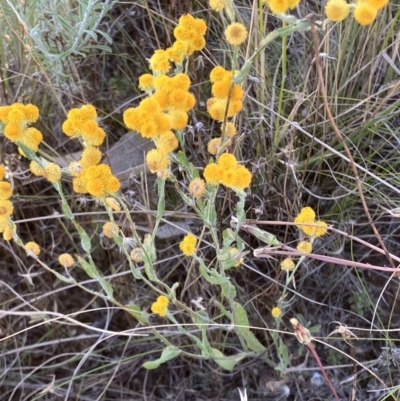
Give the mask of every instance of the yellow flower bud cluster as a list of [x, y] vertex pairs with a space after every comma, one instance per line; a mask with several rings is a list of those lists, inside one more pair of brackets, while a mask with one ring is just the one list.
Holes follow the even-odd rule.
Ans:
[[105, 133], [103, 129], [99, 127], [96, 121], [97, 113], [93, 105], [88, 104], [82, 106], [80, 109], [74, 108], [69, 111], [67, 115], [67, 120], [62, 125], [62, 130], [68, 137], [75, 138], [81, 137], [84, 142], [85, 146], [100, 146], [103, 142], [105, 138]]
[[[0, 125], [4, 125], [0, 129], [3, 131], [6, 138], [13, 142], [20, 143], [35, 152], [37, 152], [39, 144], [43, 141], [43, 136], [40, 131], [35, 128], [28, 126], [32, 123], [36, 122], [39, 117], [39, 110], [35, 105], [29, 104], [25, 105], [21, 103], [15, 103], [9, 106], [4, 106], [0, 107]], [[21, 148], [18, 148], [19, 153], [24, 156], [25, 156]]]
[[[176, 40], [172, 47], [167, 50], [172, 56], [176, 50], [178, 50], [186, 44], [187, 47], [186, 52], [186, 56], [192, 55], [195, 51], [199, 51], [204, 48], [206, 43], [204, 36], [206, 34], [207, 28], [206, 22], [202, 19], [198, 19], [189, 14], [187, 14], [180, 17], [177, 27], [174, 30], [174, 36]], [[169, 57], [176, 62], [178, 62], [173, 56]]]
[[369, 25], [376, 19], [378, 11], [384, 7], [388, 4], [389, 0], [358, 0], [355, 5], [350, 5], [344, 0], [329, 0], [325, 7], [325, 13], [328, 19], [335, 22], [341, 21], [347, 18], [349, 14], [351, 9], [353, 9], [353, 15], [355, 20], [361, 25]]
[[204, 177], [207, 183], [213, 185], [221, 184], [235, 190], [242, 190], [248, 187], [251, 183], [252, 175], [250, 171], [245, 167], [237, 163], [237, 161], [234, 155], [229, 153], [224, 153], [218, 158], [217, 163], [211, 163], [207, 165], [204, 171]]
[[43, 168], [40, 164], [33, 160], [30, 164], [30, 170], [34, 176], [42, 176], [46, 178], [49, 182], [54, 183], [55, 183], [61, 180], [62, 174], [62, 173], [61, 169], [59, 165], [55, 163], [44, 161], [45, 166]]
[[168, 311], [169, 300], [166, 296], [160, 295], [157, 299], [151, 306], [151, 311], [156, 314], [157, 314], [162, 317], [166, 316], [166, 315]]
[[300, 0], [262, 0], [261, 3], [266, 3], [268, 7], [271, 11], [272, 13], [277, 14], [286, 13], [289, 9], [293, 9], [297, 7], [300, 2]]
[[150, 68], [153, 74], [144, 74], [139, 77], [139, 88], [147, 93], [149, 97], [142, 100], [136, 108], [128, 108], [123, 115], [123, 119], [127, 128], [139, 132], [143, 138], [150, 138], [156, 143], [156, 149], [150, 150], [146, 156], [146, 163], [152, 173], [158, 173], [160, 177], [167, 178], [168, 170], [170, 163], [169, 154], [177, 148], [179, 144], [173, 130], [183, 130], [188, 124], [188, 111], [192, 109], [196, 103], [195, 98], [189, 91], [190, 83], [189, 75], [182, 73], [178, 73], [172, 77], [166, 75], [171, 69], [171, 61], [178, 65], [182, 64], [185, 59], [196, 51], [203, 49], [205, 45], [204, 36], [208, 27], [204, 20], [194, 18], [190, 13], [181, 17], [177, 26], [174, 30], [175, 41], [171, 47], [165, 50], [160, 49], [156, 50], [150, 60]]
[[[69, 167], [69, 171], [73, 177], [73, 188], [76, 193], [88, 193], [94, 197], [99, 198], [105, 198], [109, 195], [118, 192], [120, 185], [119, 180], [113, 175], [109, 166], [100, 163], [102, 155], [98, 147], [103, 143], [105, 136], [104, 130], [99, 127], [96, 122], [97, 114], [96, 109], [91, 105], [83, 105], [80, 109], [74, 108], [68, 112], [67, 119], [63, 124], [62, 128], [64, 133], [71, 138], [76, 138], [81, 137], [86, 147], [83, 152], [79, 161], [70, 163]], [[32, 173], [37, 166], [31, 164]]]
[[[295, 217], [294, 222], [300, 224], [296, 226], [306, 235], [310, 237], [316, 238], [325, 235], [327, 232], [327, 223], [322, 221], [315, 221], [316, 214], [311, 207], [306, 206], [302, 208], [299, 214]], [[311, 225], [305, 225], [305, 223], [313, 224]]]
[[130, 129], [138, 132], [145, 138], [157, 139], [158, 136], [162, 136], [172, 129], [182, 129], [186, 127], [188, 120], [187, 112], [193, 108], [195, 104], [195, 98], [188, 90], [190, 86], [190, 80], [187, 74], [180, 73], [172, 77], [165, 75], [160, 75], [154, 78], [151, 83], [149, 78], [142, 75], [139, 79], [139, 84], [142, 89], [149, 93], [150, 97], [143, 99], [139, 105], [134, 108], [129, 108], [124, 112], [123, 117], [125, 125]]
[[3, 238], [8, 241], [12, 238], [12, 224], [10, 218], [13, 212], [13, 204], [9, 199], [12, 195], [12, 188], [10, 183], [4, 180], [5, 175], [5, 171], [4, 167], [0, 165], [0, 233], [3, 233]]
[[165, 50], [161, 49], [156, 50], [150, 59], [150, 68], [153, 72], [154, 75], [167, 74], [171, 68], [170, 60], [171, 61], [178, 65], [182, 64], [186, 57], [190, 56], [196, 51], [202, 50], [205, 45], [205, 40], [204, 36], [207, 29], [207, 25], [203, 19], [195, 19], [191, 14], [187, 14], [180, 17], [178, 25], [174, 30], [174, 35], [176, 40], [173, 45]]
[[73, 188], [76, 193], [88, 193], [94, 197], [99, 198], [104, 198], [111, 194], [115, 194], [120, 189], [120, 181], [112, 174], [111, 169], [108, 165], [102, 164], [93, 165], [82, 169], [79, 173], [73, 174], [72, 172], [75, 166], [72, 162], [73, 166], [70, 165], [70, 171], [72, 175], [75, 175], [73, 179]]
[[232, 117], [236, 114], [241, 111], [242, 107], [243, 89], [237, 84], [232, 83], [234, 72], [225, 70], [222, 66], [217, 66], [210, 72], [210, 80], [212, 84], [212, 91], [213, 97], [207, 100], [207, 110], [212, 119], [222, 121], [227, 117]]

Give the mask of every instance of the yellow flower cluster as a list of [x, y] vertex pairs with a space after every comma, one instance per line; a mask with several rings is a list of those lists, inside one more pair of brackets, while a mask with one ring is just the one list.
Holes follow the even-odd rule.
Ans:
[[9, 199], [12, 195], [12, 188], [10, 183], [4, 180], [5, 175], [5, 171], [4, 167], [0, 165], [0, 233], [3, 233], [3, 239], [9, 241], [12, 237], [12, 224], [10, 218], [13, 212], [13, 204]]
[[193, 108], [195, 104], [195, 98], [188, 90], [190, 86], [190, 80], [187, 74], [179, 73], [173, 77], [169, 77], [165, 75], [160, 75], [154, 78], [153, 85], [153, 91], [150, 92], [150, 97], [144, 99], [137, 107], [128, 109], [124, 112], [123, 117], [125, 125], [130, 129], [138, 132], [145, 138], [157, 139], [157, 137], [165, 134], [172, 129], [182, 129], [186, 127], [188, 120], [187, 112]]
[[[326, 234], [327, 230], [327, 224], [322, 221], [315, 221], [315, 217], [316, 217], [315, 213], [312, 208], [307, 206], [308, 207], [303, 207], [298, 215], [294, 220], [295, 223], [301, 223], [297, 227], [305, 234], [310, 237], [314, 237], [314, 238], [322, 236]], [[301, 225], [306, 223], [313, 224], [311, 225]]]
[[325, 7], [325, 13], [327, 17], [331, 20], [336, 22], [344, 20], [348, 15], [351, 8], [353, 8], [354, 14], [354, 19], [361, 25], [368, 25], [372, 23], [375, 19], [377, 15], [378, 11], [387, 5], [389, 0], [358, 0], [355, 5], [350, 6], [345, 0], [329, 0]]
[[138, 132], [145, 138], [151, 138], [157, 147], [146, 154], [146, 163], [152, 173], [158, 173], [160, 177], [167, 178], [170, 161], [169, 154], [177, 148], [179, 144], [173, 130], [182, 130], [188, 125], [188, 113], [196, 103], [194, 95], [189, 92], [190, 84], [190, 77], [184, 73], [178, 73], [172, 77], [166, 75], [170, 69], [170, 61], [180, 65], [184, 60], [195, 51], [200, 50], [205, 46], [204, 36], [207, 29], [206, 23], [201, 19], [197, 19], [189, 14], [180, 17], [178, 26], [173, 30], [176, 41], [170, 48], [165, 50], [157, 49], [150, 59], [150, 68], [154, 74], [144, 74], [139, 77], [139, 88], [147, 93], [149, 97], [142, 100], [136, 108], [128, 108], [123, 115], [124, 124], [130, 129]]
[[105, 133], [103, 129], [99, 127], [96, 121], [97, 115], [94, 106], [88, 104], [82, 106], [79, 110], [77, 107], [70, 110], [67, 115], [67, 120], [62, 125], [62, 130], [68, 137], [75, 138], [81, 137], [84, 142], [85, 146], [100, 146], [103, 142], [105, 138]]
[[197, 240], [197, 239], [193, 234], [189, 234], [184, 237], [184, 238], [180, 243], [179, 245], [180, 249], [184, 255], [189, 256], [195, 255], [194, 254], [196, 250]]
[[232, 84], [233, 76], [235, 72], [225, 70], [222, 66], [217, 66], [210, 72], [210, 80], [212, 84], [212, 91], [213, 97], [207, 100], [207, 111], [214, 120], [224, 121], [225, 117], [232, 117], [242, 110], [242, 105], [243, 91], [239, 84]]
[[192, 55], [195, 51], [199, 51], [204, 48], [206, 43], [204, 36], [207, 30], [207, 26], [204, 20], [195, 18], [191, 14], [187, 14], [180, 17], [179, 22], [177, 26], [174, 30], [174, 36], [176, 40], [172, 47], [167, 50], [172, 60], [178, 63], [179, 61], [174, 59], [173, 55], [177, 52], [176, 51], [182, 48], [178, 53], [182, 53], [183, 48], [186, 44], [187, 47], [184, 53], [188, 56]]
[[151, 306], [151, 311], [156, 314], [157, 314], [162, 317], [166, 316], [166, 315], [168, 311], [169, 300], [166, 296], [160, 295], [157, 299]]
[[[97, 114], [96, 109], [91, 105], [84, 105], [79, 109], [75, 108], [70, 110], [67, 116], [67, 120], [63, 124], [62, 128], [64, 133], [68, 136], [74, 138], [81, 137], [85, 146], [84, 150], [79, 161], [70, 163], [69, 167], [69, 171], [73, 177], [73, 188], [76, 193], [88, 193], [94, 197], [103, 199], [119, 191], [120, 185], [119, 180], [113, 175], [109, 166], [100, 163], [102, 155], [98, 147], [103, 143], [105, 136], [104, 130], [99, 127], [96, 122]], [[33, 163], [31, 163], [31, 171], [35, 174], [40, 174], [40, 169]], [[106, 203], [115, 210], [118, 210], [119, 206], [107, 199]], [[42, 175], [46, 176], [46, 172]], [[45, 171], [47, 166], [44, 166]]]
[[297, 7], [300, 2], [300, 0], [261, 0], [261, 3], [266, 3], [271, 11], [273, 12], [271, 13], [277, 14], [286, 13], [289, 9], [293, 9]]
[[[165, 50], [159, 49], [156, 50], [150, 59], [150, 69], [153, 71], [154, 75], [167, 74], [171, 68], [170, 60], [171, 61], [178, 65], [182, 64], [186, 57], [190, 56], [196, 51], [202, 50], [205, 45], [205, 40], [204, 36], [207, 29], [207, 25], [203, 19], [195, 19], [191, 14], [187, 14], [180, 17], [178, 25], [174, 30], [174, 35], [176, 40], [173, 45]], [[149, 82], [140, 82], [140, 87], [143, 88], [148, 85]], [[142, 81], [144, 81], [148, 77], [143, 77]]]
[[[35, 105], [29, 104], [25, 105], [21, 103], [15, 103], [9, 106], [4, 106], [0, 107], [0, 122], [3, 126], [3, 131], [6, 138], [13, 142], [20, 143], [35, 152], [38, 150], [38, 146], [43, 141], [43, 136], [40, 131], [35, 128], [28, 126], [32, 123], [36, 122], [39, 117], [39, 110]], [[24, 156], [24, 153], [20, 147], [18, 150], [20, 154]]]
[[207, 165], [204, 171], [204, 177], [207, 183], [213, 185], [222, 184], [227, 187], [238, 190], [242, 190], [248, 187], [251, 182], [252, 176], [249, 170], [245, 167], [237, 163], [237, 161], [234, 155], [229, 153], [224, 153], [218, 158], [217, 163], [211, 163]]
[[82, 169], [79, 168], [79, 163], [74, 162], [69, 165], [70, 172], [74, 176], [73, 181], [73, 188], [76, 193], [88, 193], [94, 197], [100, 198], [104, 198], [111, 194], [115, 194], [120, 189], [120, 181], [113, 175], [109, 166], [104, 164], [93, 165]]

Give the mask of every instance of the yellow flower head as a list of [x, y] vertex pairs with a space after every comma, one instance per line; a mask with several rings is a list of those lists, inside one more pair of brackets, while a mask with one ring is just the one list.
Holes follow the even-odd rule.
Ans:
[[156, 73], [159, 74], [167, 74], [171, 67], [168, 57], [168, 53], [166, 50], [156, 49], [152, 57], [150, 59], [150, 69]]
[[22, 109], [18, 107], [19, 108], [13, 107], [17, 105], [18, 104], [15, 104], [11, 106], [11, 109], [9, 113], [8, 114], [8, 121], [11, 123], [22, 125], [25, 119], [25, 114]]
[[79, 110], [80, 118], [83, 120], [87, 120], [92, 119], [93, 121], [96, 117], [97, 119], [97, 114], [96, 110], [94, 106], [90, 104], [85, 104], [87, 105], [82, 105], [82, 106]]
[[222, 124], [221, 128], [221, 132], [222, 134], [225, 130], [225, 135], [230, 138], [236, 135], [237, 131], [236, 128], [233, 123], [229, 122], [225, 125], [227, 126], [225, 128], [223, 124]]
[[209, 4], [211, 9], [217, 12], [224, 10], [227, 4], [227, 0], [209, 0]]
[[219, 156], [217, 163], [221, 168], [225, 170], [228, 169], [235, 169], [237, 166], [237, 162], [236, 157], [232, 154], [228, 153], [224, 153]]
[[206, 21], [200, 18], [194, 18], [193, 23], [192, 21], [193, 27], [201, 36], [205, 36], [207, 30], [207, 26]]
[[136, 108], [131, 107], [124, 111], [123, 116], [123, 120], [126, 127], [132, 130], [138, 131], [140, 126], [138, 118], [139, 118], [138, 113]]
[[141, 248], [137, 247], [138, 248], [134, 248], [130, 253], [130, 257], [132, 260], [133, 261], [137, 263], [141, 263], [143, 260], [143, 251]]
[[184, 237], [184, 238], [180, 243], [179, 245], [180, 249], [184, 255], [189, 256], [195, 255], [194, 254], [196, 250], [197, 240], [197, 239], [193, 234], [189, 234]]
[[106, 205], [112, 209], [112, 210], [116, 211], [120, 211], [121, 209], [120, 205], [115, 199], [111, 197], [106, 197], [104, 201]]
[[214, 83], [219, 82], [226, 79], [232, 78], [232, 73], [226, 70], [221, 66], [215, 66], [210, 73], [210, 79], [211, 83]]
[[234, 45], [239, 45], [243, 43], [247, 38], [248, 33], [246, 28], [243, 24], [239, 23], [233, 23], [229, 25], [228, 26], [224, 32], [225, 36], [225, 37], [229, 44]]
[[38, 244], [35, 242], [31, 241], [27, 243], [26, 242], [25, 246], [28, 252], [28, 255], [31, 256], [37, 257], [40, 253], [40, 248]]
[[[69, 164], [68, 169], [71, 175], [75, 177], [81, 173], [83, 168], [80, 162], [74, 161]], [[33, 172], [32, 170], [32, 166], [31, 169], [32, 173]]]
[[105, 187], [107, 194], [114, 194], [119, 191], [121, 184], [118, 178], [114, 176], [111, 176], [107, 179]]
[[191, 83], [188, 75], [184, 73], [177, 73], [171, 80], [171, 90], [176, 89], [181, 89], [185, 91], [188, 91]]
[[280, 317], [282, 313], [280, 308], [276, 306], [277, 307], [272, 308], [271, 313], [274, 318], [278, 318]]
[[139, 77], [139, 88], [144, 91], [150, 91], [154, 89], [154, 79], [152, 75], [150, 74], [144, 74]]
[[8, 117], [9, 114], [11, 110], [11, 106], [7, 105], [5, 106], [1, 106], [0, 109], [0, 122], [4, 123], [2, 124], [6, 124], [9, 122]]
[[389, 2], [389, 0], [364, 0], [366, 3], [378, 10], [379, 10], [386, 6]]
[[225, 79], [214, 83], [212, 87], [212, 93], [214, 97], [222, 99], [226, 99], [228, 97], [231, 86], [232, 80], [230, 76], [228, 79]]
[[223, 171], [220, 183], [226, 186], [227, 187], [231, 188], [235, 187], [235, 186], [237, 179], [237, 172], [235, 168], [226, 169], [226, 170], [221, 168], [222, 172]]
[[[10, 226], [6, 226], [3, 232], [3, 239], [6, 241], [10, 241], [13, 237], [13, 231], [11, 227]], [[0, 231], [1, 233], [1, 229]]]
[[13, 204], [7, 199], [0, 199], [0, 219], [6, 219], [12, 215], [13, 211]]
[[96, 165], [100, 162], [101, 158], [102, 155], [100, 150], [96, 147], [92, 146], [88, 146], [82, 153], [80, 161], [81, 166], [84, 168]]
[[0, 181], [0, 200], [5, 200], [9, 199], [12, 195], [12, 188], [10, 182]]
[[[96, 126], [96, 127], [92, 125], [93, 120], [89, 120], [83, 124], [82, 129], [82, 137], [84, 141], [87, 146], [100, 146], [104, 141], [106, 135], [104, 130], [98, 126], [95, 122]], [[88, 124], [90, 124], [92, 129], [86, 129], [88, 128]]]
[[287, 0], [267, 0], [263, 2], [266, 2], [270, 10], [275, 14], [279, 14], [284, 13], [289, 9], [290, 5], [289, 1]]
[[363, 26], [370, 25], [375, 19], [377, 15], [377, 9], [372, 6], [367, 2], [361, 1], [359, 1], [356, 5], [354, 11], [354, 18], [359, 24]]
[[166, 316], [166, 315], [168, 311], [169, 300], [168, 299], [166, 296], [159, 296], [155, 302], [151, 305], [151, 311], [156, 314], [157, 314], [162, 317]]
[[6, 219], [1, 219], [0, 217], [0, 233], [4, 233], [7, 228], [9, 227], [9, 221]]
[[281, 270], [287, 271], [291, 271], [295, 268], [295, 264], [293, 260], [289, 257], [284, 259], [283, 259], [280, 264]]
[[296, 249], [301, 252], [307, 254], [311, 253], [312, 251], [312, 245], [310, 242], [306, 241], [300, 241], [297, 246]]
[[146, 162], [149, 169], [152, 173], [157, 173], [168, 169], [169, 167], [170, 162], [168, 156], [168, 154], [158, 149], [152, 149], [147, 153], [146, 158]]
[[48, 163], [43, 169], [43, 175], [49, 182], [54, 183], [55, 183], [61, 180], [61, 175], [62, 175], [60, 166], [58, 164], [54, 163]]
[[159, 136], [155, 141], [157, 149], [158, 149], [162, 152], [169, 153], [175, 150], [179, 145], [178, 141], [175, 135], [172, 131], [168, 131], [164, 134]]
[[294, 220], [295, 223], [309, 223], [314, 222], [316, 215], [312, 208], [307, 206], [305, 207], [303, 207], [300, 212], [296, 217]]
[[172, 47], [168, 48], [167, 50], [168, 54], [168, 58], [177, 64], [181, 64], [187, 56], [189, 51], [189, 45], [186, 41], [180, 40], [178, 40], [173, 43]]
[[22, 137], [19, 140], [21, 143], [33, 151], [36, 152], [38, 149], [39, 144], [43, 141], [43, 136], [41, 132], [35, 128], [31, 127], [29, 127], [23, 131]]
[[192, 180], [189, 185], [189, 193], [196, 199], [201, 197], [205, 192], [205, 181], [199, 178], [196, 178]]
[[188, 116], [187, 113], [177, 109], [171, 109], [168, 114], [171, 122], [171, 128], [174, 129], [184, 129], [187, 125], [188, 120]]
[[325, 13], [327, 17], [328, 18], [332, 21], [339, 22], [337, 21], [342, 21], [348, 16], [350, 9], [350, 8], [348, 4], [345, 0], [329, 0], [326, 5], [325, 8]]
[[62, 254], [61, 254], [58, 259], [59, 263], [66, 268], [68, 268], [72, 267], [75, 262], [73, 258], [70, 254], [66, 253]]
[[5, 137], [11, 141], [19, 141], [22, 135], [23, 131], [20, 124], [11, 122], [6, 125], [4, 129], [4, 133]]
[[[227, 100], [226, 98], [222, 99], [218, 98], [211, 98], [207, 100], [207, 111], [211, 117], [213, 119], [219, 121], [223, 121], [225, 117], [225, 113], [227, 104]], [[233, 115], [229, 115], [229, 111], [227, 117], [231, 117]]]
[[25, 105], [25, 117], [29, 123], [32, 123], [37, 121], [39, 117], [39, 111], [38, 107], [32, 104], [29, 104]]
[[5, 175], [5, 170], [4, 166], [0, 165], [0, 180], [3, 180]]
[[116, 224], [111, 222], [108, 222], [103, 225], [102, 230], [103, 233], [106, 237], [111, 238], [115, 235], [118, 234], [119, 229], [117, 225]]
[[315, 222], [315, 217], [316, 217], [315, 213], [312, 208], [307, 206], [301, 209], [301, 211], [298, 215], [294, 220], [295, 223], [310, 223], [310, 225], [297, 225], [298, 228], [305, 233], [308, 237], [319, 237], [324, 235], [327, 231], [327, 223], [320, 221]]
[[252, 174], [246, 167], [239, 165], [236, 168], [236, 179], [233, 188], [236, 189], [242, 190], [246, 188], [250, 185], [252, 178]]
[[203, 174], [205, 179], [208, 184], [215, 185], [219, 184], [220, 180], [221, 180], [223, 173], [222, 169], [215, 163], [210, 163], [205, 167], [204, 172]]
[[36, 176], [43, 176], [44, 172], [43, 168], [35, 161], [31, 161], [29, 167], [31, 172]]
[[217, 154], [220, 148], [221, 144], [221, 138], [213, 138], [215, 139], [211, 139], [208, 144], [207, 149], [210, 154], [215, 155]]

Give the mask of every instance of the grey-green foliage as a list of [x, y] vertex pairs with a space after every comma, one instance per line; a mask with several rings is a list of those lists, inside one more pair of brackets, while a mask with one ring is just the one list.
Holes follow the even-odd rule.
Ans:
[[110, 47], [102, 45], [97, 42], [104, 37], [108, 43], [112, 43], [110, 36], [99, 29], [99, 25], [103, 18], [111, 9], [117, 0], [29, 0], [23, 7], [18, 0], [5, 0], [0, 3], [0, 15], [4, 16], [11, 29], [22, 25], [25, 35], [25, 44], [29, 45], [34, 56], [39, 58], [44, 64], [46, 69], [54, 74], [58, 78], [63, 75], [62, 60], [71, 55], [77, 55], [84, 56], [91, 49], [99, 49], [103, 51], [111, 51]]

